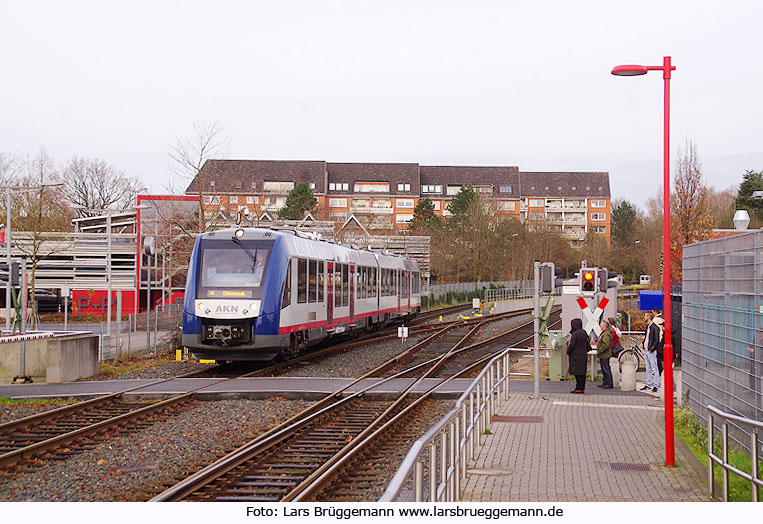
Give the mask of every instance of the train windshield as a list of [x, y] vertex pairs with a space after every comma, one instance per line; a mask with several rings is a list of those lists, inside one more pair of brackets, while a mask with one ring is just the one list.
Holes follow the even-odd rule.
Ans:
[[258, 298], [261, 294], [260, 290], [264, 279], [273, 242], [251, 241], [243, 241], [238, 244], [230, 240], [202, 241], [201, 250], [201, 262], [199, 286], [199, 296], [227, 298]]

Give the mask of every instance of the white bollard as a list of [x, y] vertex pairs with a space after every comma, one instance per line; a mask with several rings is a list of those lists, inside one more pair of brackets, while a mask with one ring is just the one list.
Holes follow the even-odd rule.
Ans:
[[610, 360], [610, 367], [612, 375], [612, 381], [613, 387], [620, 387], [621, 375], [619, 367], [619, 362], [616, 358], [612, 357]]
[[637, 364], [635, 359], [624, 358], [619, 365], [621, 366], [620, 387], [621, 391], [636, 391], [636, 370]]

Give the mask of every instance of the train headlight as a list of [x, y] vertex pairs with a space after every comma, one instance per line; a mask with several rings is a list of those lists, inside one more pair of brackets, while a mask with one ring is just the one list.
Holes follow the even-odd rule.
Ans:
[[206, 306], [205, 303], [201, 302], [200, 301], [197, 305], [197, 307], [198, 309], [203, 311], [206, 310]]
[[244, 230], [240, 228], [236, 230], [234, 234], [237, 239], [238, 237], [238, 239], [242, 238], [244, 234]]
[[249, 304], [249, 311], [256, 311], [257, 305], [259, 305], [255, 302], [253, 302]]

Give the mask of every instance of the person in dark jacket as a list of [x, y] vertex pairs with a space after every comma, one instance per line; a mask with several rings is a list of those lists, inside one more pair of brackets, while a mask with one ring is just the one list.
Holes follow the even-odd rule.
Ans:
[[569, 373], [575, 376], [576, 380], [576, 386], [572, 393], [583, 394], [585, 389], [585, 381], [587, 369], [587, 353], [591, 349], [589, 336], [582, 328], [582, 319], [573, 319], [571, 322], [571, 336], [568, 347], [567, 352], [569, 359]]
[[610, 359], [612, 355], [611, 348], [613, 341], [613, 337], [610, 328], [610, 323], [606, 320], [602, 319], [600, 326], [602, 330], [597, 342], [597, 356], [600, 362], [603, 380], [599, 387], [606, 389], [613, 389], [613, 382], [610, 364]]

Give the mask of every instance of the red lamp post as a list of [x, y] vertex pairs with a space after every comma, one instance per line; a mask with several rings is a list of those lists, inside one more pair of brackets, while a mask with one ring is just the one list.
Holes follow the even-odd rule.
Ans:
[[664, 82], [664, 218], [664, 234], [663, 241], [664, 263], [663, 279], [664, 289], [664, 300], [663, 307], [665, 318], [664, 349], [664, 381], [663, 386], [665, 406], [665, 426], [666, 466], [670, 467], [674, 466], [674, 425], [673, 402], [673, 349], [671, 341], [671, 262], [670, 239], [670, 182], [669, 159], [669, 117], [670, 85], [671, 72], [676, 69], [671, 63], [671, 56], [665, 56], [662, 66], [624, 65], [617, 66], [612, 69], [612, 74], [618, 76], [634, 76], [643, 75], [650, 71], [662, 71]]

